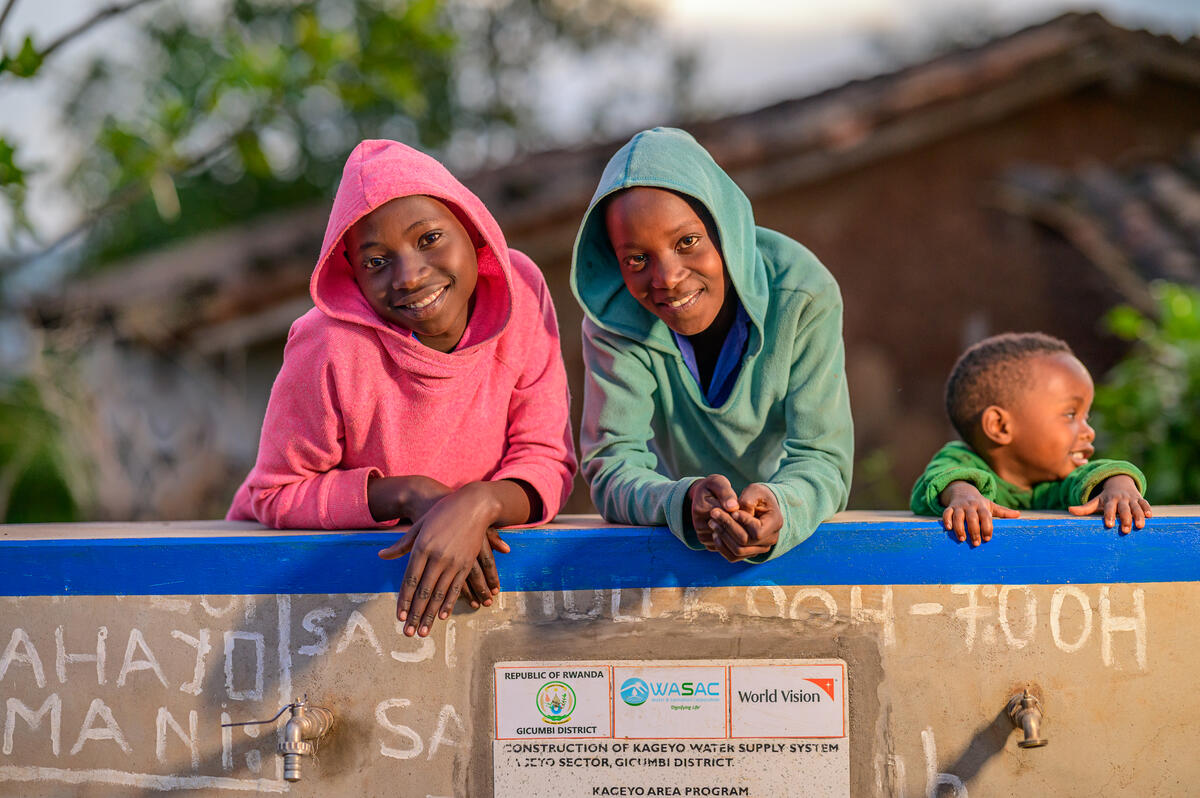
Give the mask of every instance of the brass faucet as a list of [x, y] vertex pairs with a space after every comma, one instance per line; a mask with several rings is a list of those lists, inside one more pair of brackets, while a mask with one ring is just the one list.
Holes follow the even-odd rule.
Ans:
[[1044, 746], [1048, 743], [1047, 739], [1041, 736], [1041, 727], [1042, 713], [1039, 699], [1025, 689], [1023, 693], [1014, 695], [1007, 704], [1006, 711], [1014, 726], [1023, 732], [1024, 739], [1018, 741], [1018, 746], [1022, 748], [1032, 748]]
[[250, 721], [221, 724], [228, 727], [235, 726], [274, 723], [287, 709], [292, 711], [283, 731], [283, 738], [277, 750], [284, 758], [284, 779], [295, 783], [301, 779], [301, 757], [305, 755], [314, 756], [320, 738], [329, 732], [334, 724], [334, 716], [331, 711], [323, 707], [309, 705], [306, 697], [284, 706], [273, 718], [263, 721]]

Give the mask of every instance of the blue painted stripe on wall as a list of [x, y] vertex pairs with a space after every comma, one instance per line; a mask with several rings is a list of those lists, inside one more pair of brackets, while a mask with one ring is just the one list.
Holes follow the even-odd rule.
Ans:
[[[515, 591], [686, 586], [934, 584], [1037, 584], [1200, 581], [1200, 518], [1157, 518], [1145, 529], [1124, 537], [1104, 528], [1098, 518], [1039, 521], [996, 521], [994, 540], [975, 549], [950, 540], [935, 521], [825, 524], [811, 538], [783, 557], [762, 565], [729, 564], [715, 554], [688, 550], [663, 528], [535, 529], [505, 532], [513, 553], [499, 556], [502, 589]], [[230, 537], [18, 540], [0, 540], [0, 595], [158, 595], [394, 592], [405, 562], [378, 560], [376, 551], [396, 540], [395, 532], [294, 535], [284, 533]]]

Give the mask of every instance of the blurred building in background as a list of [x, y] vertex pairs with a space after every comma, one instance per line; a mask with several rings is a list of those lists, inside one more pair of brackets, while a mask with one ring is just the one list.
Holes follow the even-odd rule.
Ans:
[[[847, 367], [856, 428], [857, 461], [851, 507], [904, 508], [909, 487], [932, 452], [953, 435], [941, 405], [944, 379], [962, 348], [989, 333], [1037, 329], [1066, 338], [1098, 377], [1123, 353], [1123, 345], [1100, 330], [1099, 318], [1116, 303], [1148, 306], [1147, 281], [1161, 277], [1200, 286], [1200, 43], [1118, 28], [1097, 15], [1070, 15], [899, 71], [748, 113], [687, 126], [751, 197], [759, 224], [782, 231], [809, 246], [838, 278], [844, 296]], [[290, 323], [309, 308], [308, 281], [329, 211], [323, 204], [191, 240], [144, 256], [95, 277], [67, 282], [59, 296], [42, 300], [29, 311], [44, 327], [77, 330], [94, 378], [89, 411], [105, 422], [84, 445], [105, 453], [114, 478], [100, 481], [99, 499], [112, 518], [212, 517], [222, 512], [254, 458], [261, 418]], [[568, 288], [570, 253], [579, 220], [607, 159], [623, 139], [581, 148], [539, 153], [496, 169], [461, 176], [497, 216], [511, 245], [528, 253], [542, 267], [556, 301], [577, 423], [582, 404], [581, 316]], [[592, 512], [586, 489], [579, 483], [567, 511]]]

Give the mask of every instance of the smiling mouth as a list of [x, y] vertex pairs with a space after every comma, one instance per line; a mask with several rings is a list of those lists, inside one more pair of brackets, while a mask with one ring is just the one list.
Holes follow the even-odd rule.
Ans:
[[684, 310], [696, 303], [703, 289], [697, 289], [678, 298], [671, 299], [658, 303], [674, 311]]
[[1088, 463], [1093, 451], [1089, 449], [1071, 452], [1069, 458], [1077, 466], [1082, 466]]
[[397, 309], [408, 311], [419, 311], [430, 306], [445, 294], [447, 286], [442, 286], [427, 296], [415, 302], [407, 304], [396, 305]]

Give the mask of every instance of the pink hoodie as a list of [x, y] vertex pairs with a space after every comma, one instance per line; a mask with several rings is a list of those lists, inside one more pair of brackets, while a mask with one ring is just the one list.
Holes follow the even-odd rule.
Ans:
[[[541, 273], [526, 255], [508, 248], [499, 227], [482, 202], [433, 158], [395, 141], [369, 140], [358, 145], [348, 158], [309, 288], [316, 307], [292, 324], [279, 374], [271, 391], [255, 466], [238, 491], [226, 518], [257, 521], [275, 528], [362, 528], [392, 526], [374, 520], [366, 503], [368, 476], [425, 475], [456, 488], [473, 481], [513, 478], [529, 482], [542, 498], [544, 523], [555, 516], [569, 492], [576, 465], [569, 420], [569, 399], [553, 304]], [[393, 198], [418, 194], [445, 201], [476, 242], [478, 273], [474, 307], [462, 340], [454, 351], [445, 354], [422, 345], [406, 331], [381, 319], [366, 302], [340, 249], [341, 238], [356, 221]]]

